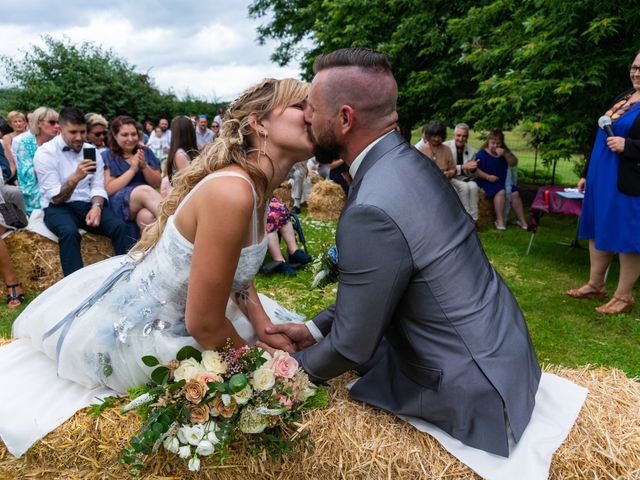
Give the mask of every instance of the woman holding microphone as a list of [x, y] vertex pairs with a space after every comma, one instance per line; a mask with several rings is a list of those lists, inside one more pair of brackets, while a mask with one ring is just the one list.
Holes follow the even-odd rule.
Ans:
[[629, 69], [632, 88], [615, 99], [612, 106], [604, 115], [610, 119], [611, 136], [599, 128], [591, 154], [578, 185], [579, 189], [585, 193], [579, 231], [580, 238], [589, 239], [590, 271], [588, 282], [580, 288], [568, 290], [565, 294], [580, 299], [602, 299], [606, 297], [605, 274], [616, 252], [620, 256], [620, 274], [616, 291], [607, 303], [595, 309], [598, 313], [611, 314], [626, 313], [632, 310], [635, 303], [632, 293], [633, 286], [640, 275], [640, 54], [638, 51]]

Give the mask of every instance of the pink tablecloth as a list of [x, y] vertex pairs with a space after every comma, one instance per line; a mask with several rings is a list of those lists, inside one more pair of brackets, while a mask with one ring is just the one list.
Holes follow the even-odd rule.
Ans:
[[565, 198], [557, 194], [565, 191], [565, 187], [559, 186], [543, 186], [540, 187], [530, 208], [530, 215], [528, 225], [528, 230], [534, 232], [536, 231], [541, 216], [548, 213], [570, 215], [580, 216], [582, 207], [582, 199], [572, 198]]

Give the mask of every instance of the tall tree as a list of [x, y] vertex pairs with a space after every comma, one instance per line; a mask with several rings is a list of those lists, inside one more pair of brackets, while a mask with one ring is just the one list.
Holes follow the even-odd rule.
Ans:
[[299, 59], [308, 79], [313, 61], [318, 54], [342, 47], [367, 46], [390, 53], [399, 87], [398, 111], [404, 128], [413, 127], [434, 118], [446, 120], [450, 125], [464, 120], [480, 129], [496, 127], [508, 128], [522, 123], [547, 161], [556, 161], [577, 152], [588, 154], [596, 120], [616, 93], [629, 86], [628, 63], [640, 45], [640, 34], [634, 24], [640, 12], [640, 3], [629, 0], [606, 2], [599, 0], [491, 0], [451, 2], [440, 0], [363, 0], [255, 0], [248, 11], [255, 17], [272, 17], [259, 28], [259, 39], [272, 38], [281, 41], [272, 58], [282, 65]]

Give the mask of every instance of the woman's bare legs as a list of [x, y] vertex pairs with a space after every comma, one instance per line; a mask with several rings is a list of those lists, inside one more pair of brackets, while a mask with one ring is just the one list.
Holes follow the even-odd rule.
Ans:
[[287, 252], [292, 255], [298, 248], [294, 230], [291, 221], [288, 221], [279, 231], [282, 238], [284, 240], [287, 247]]
[[[3, 239], [0, 238], [0, 273], [6, 285], [18, 285], [15, 289], [14, 293], [11, 288], [9, 292], [16, 295], [20, 295], [24, 292], [19, 284], [19, 280], [16, 273], [7, 247]], [[7, 230], [3, 227], [0, 227], [0, 234], [4, 233]], [[18, 306], [21, 302], [14, 304], [13, 307]]]
[[580, 288], [569, 290], [566, 293], [571, 296], [578, 298], [603, 298], [605, 294], [605, 275], [610, 264], [614, 257], [614, 253], [596, 249], [595, 242], [592, 238], [589, 243], [590, 270], [588, 282]]
[[280, 249], [280, 244], [279, 237], [277, 231], [273, 231], [275, 232], [268, 233], [268, 251], [274, 261], [279, 262], [284, 262], [285, 260]]
[[640, 275], [640, 255], [629, 253], [619, 253], [620, 263], [620, 274], [617, 287], [615, 293], [608, 303], [596, 308], [596, 312], [609, 314], [622, 313], [630, 312], [635, 303], [633, 298], [632, 291], [636, 281]]
[[523, 206], [522, 200], [518, 192], [511, 192], [511, 205], [515, 213], [520, 224], [521, 228], [526, 229], [527, 223], [524, 215]]
[[505, 193], [504, 189], [498, 192], [493, 198], [494, 210], [496, 218], [496, 227], [505, 227], [504, 215]]
[[146, 185], [140, 185], [135, 187], [131, 193], [129, 201], [129, 205], [130, 219], [134, 219], [139, 211], [144, 208], [151, 212], [156, 218], [158, 213], [159, 204], [162, 199], [161, 195], [154, 189], [150, 186]]

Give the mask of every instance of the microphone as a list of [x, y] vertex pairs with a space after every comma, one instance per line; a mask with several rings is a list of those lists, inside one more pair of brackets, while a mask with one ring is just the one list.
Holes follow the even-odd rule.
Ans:
[[615, 135], [614, 134], [611, 128], [612, 121], [610, 117], [606, 115], [604, 115], [599, 118], [598, 123], [599, 127], [602, 129], [606, 132], [607, 137], [611, 137]]

